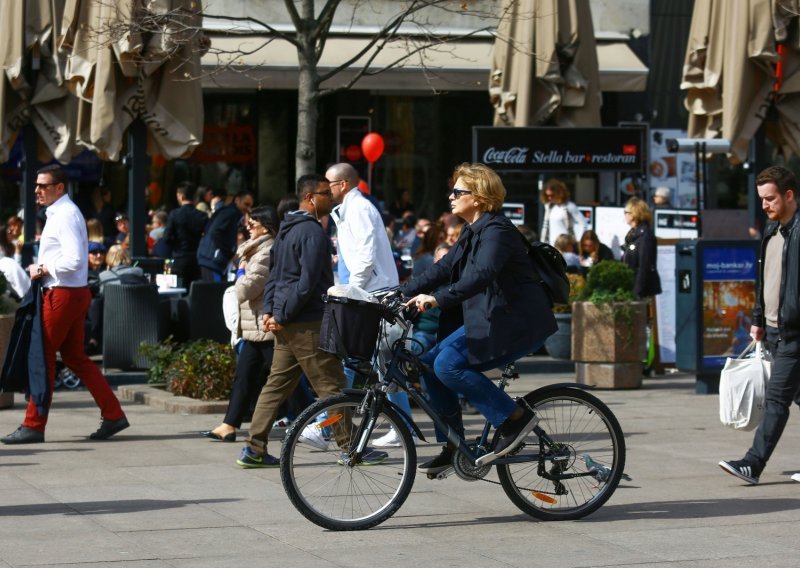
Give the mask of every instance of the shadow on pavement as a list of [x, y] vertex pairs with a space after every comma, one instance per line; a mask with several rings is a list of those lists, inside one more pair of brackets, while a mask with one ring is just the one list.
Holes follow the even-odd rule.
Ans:
[[188, 505], [198, 505], [239, 501], [242, 499], [171, 500], [140, 499], [140, 500], [100, 501], [94, 502], [56, 503], [0, 506], [0, 517], [8, 516], [51, 515], [84, 515], [107, 514], [122, 514], [179, 508]]
[[797, 509], [800, 504], [800, 499], [733, 499], [720, 500], [674, 501], [655, 502], [621, 505], [606, 504], [598, 511], [581, 522], [600, 522], [657, 519], [683, 519], [724, 517], [770, 513]]

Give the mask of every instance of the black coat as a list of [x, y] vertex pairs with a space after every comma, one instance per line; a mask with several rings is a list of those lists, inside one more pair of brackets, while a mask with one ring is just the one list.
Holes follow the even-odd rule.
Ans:
[[429, 293], [444, 284], [448, 284], [432, 294], [442, 309], [439, 324], [438, 340], [445, 338], [463, 324], [467, 341], [469, 363], [480, 364], [528, 348], [533, 349], [556, 331], [557, 327], [546, 291], [537, 280], [529, 258], [527, 248], [516, 227], [500, 213], [485, 213], [474, 223], [465, 225], [459, 240], [446, 256], [419, 276], [404, 285], [403, 292], [408, 297], [421, 293]]
[[173, 258], [195, 257], [202, 234], [209, 219], [206, 214], [198, 210], [192, 204], [186, 204], [170, 212], [164, 234], [162, 239], [169, 247]]
[[625, 239], [622, 261], [635, 271], [635, 277], [633, 293], [638, 299], [657, 295], [662, 292], [659, 275], [657, 269], [657, 242], [653, 231], [648, 223], [640, 223], [629, 231]]
[[312, 215], [301, 213], [289, 213], [281, 224], [270, 254], [270, 271], [264, 294], [263, 312], [274, 316], [279, 324], [322, 320], [324, 308], [322, 297], [333, 284], [333, 276], [331, 262], [332, 249], [330, 240], [318, 221]]
[[35, 279], [17, 311], [0, 379], [0, 391], [9, 392], [17, 391], [29, 394], [36, 405], [39, 416], [47, 414], [50, 395], [50, 383], [47, 379], [47, 371], [44, 353], [41, 315], [42, 305], [42, 296], [41, 279]]
[[780, 230], [785, 240], [782, 253], [782, 275], [779, 294], [780, 302], [778, 316], [778, 323], [781, 339], [785, 341], [797, 339], [800, 335], [800, 209], [783, 228], [778, 221], [770, 222], [765, 226], [759, 261], [756, 296], [756, 305], [753, 311], [753, 325], [760, 327], [765, 327], [763, 287], [764, 267], [764, 260], [768, 241]]

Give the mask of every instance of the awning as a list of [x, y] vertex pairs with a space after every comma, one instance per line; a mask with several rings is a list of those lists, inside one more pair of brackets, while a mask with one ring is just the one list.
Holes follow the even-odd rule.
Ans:
[[646, 90], [648, 69], [625, 43], [597, 43], [597, 49], [600, 87], [602, 91], [613, 92], [642, 92]]
[[[210, 33], [211, 49], [202, 59], [203, 75], [203, 87], [211, 89], [296, 89], [298, 82], [298, 63], [295, 47], [285, 41], [273, 38], [268, 44], [266, 36], [221, 36]], [[355, 89], [382, 91], [409, 91], [428, 92], [432, 89], [460, 91], [485, 91], [488, 87], [493, 39], [484, 37], [457, 41], [427, 50], [424, 56], [424, 68], [419, 56], [400, 67], [375, 75], [364, 77], [355, 85]], [[601, 89], [608, 92], [627, 91], [645, 91], [648, 69], [624, 43], [607, 43], [598, 40], [597, 49]], [[334, 69], [363, 48], [369, 40], [364, 37], [329, 37], [319, 66], [321, 71]], [[394, 46], [388, 46], [375, 60], [374, 67], [385, 66], [395, 61], [407, 49], [399, 42]], [[334, 87], [352, 78], [354, 70], [345, 70], [323, 86]]]

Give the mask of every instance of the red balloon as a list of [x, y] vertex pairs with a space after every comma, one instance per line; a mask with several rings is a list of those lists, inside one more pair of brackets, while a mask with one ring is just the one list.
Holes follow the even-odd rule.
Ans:
[[384, 141], [381, 135], [374, 133], [369, 133], [362, 139], [361, 147], [364, 155], [369, 162], [373, 163], [379, 159], [384, 150]]
[[370, 189], [366, 182], [362, 179], [360, 179], [357, 188], [363, 192], [363, 193], [370, 194]]

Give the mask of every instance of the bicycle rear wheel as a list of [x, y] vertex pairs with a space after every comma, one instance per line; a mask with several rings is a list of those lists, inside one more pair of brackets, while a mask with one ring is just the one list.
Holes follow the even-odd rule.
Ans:
[[[538, 424], [556, 444], [550, 448], [545, 447], [544, 469], [551, 475], [588, 474], [560, 480], [549, 480], [539, 475], [539, 460], [497, 466], [499, 479], [507, 495], [523, 512], [542, 520], [572, 520], [584, 517], [595, 511], [609, 499], [619, 484], [625, 466], [625, 447], [624, 436], [618, 422], [607, 406], [591, 394], [575, 388], [563, 388], [524, 397], [540, 419]], [[514, 455], [539, 454], [539, 437], [531, 431]]]
[[[372, 417], [368, 405], [361, 411], [364, 395], [340, 394], [315, 403], [299, 416], [288, 431], [281, 450], [280, 469], [284, 488], [293, 505], [308, 519], [318, 525], [333, 530], [358, 530], [376, 526], [392, 516], [409, 496], [416, 473], [416, 450], [409, 429], [403, 418], [386, 404], [378, 416]], [[375, 424], [362, 456], [356, 455], [348, 448], [357, 446], [359, 434], [374, 417]], [[396, 430], [399, 447], [374, 448], [371, 442], [388, 433], [391, 427]]]

